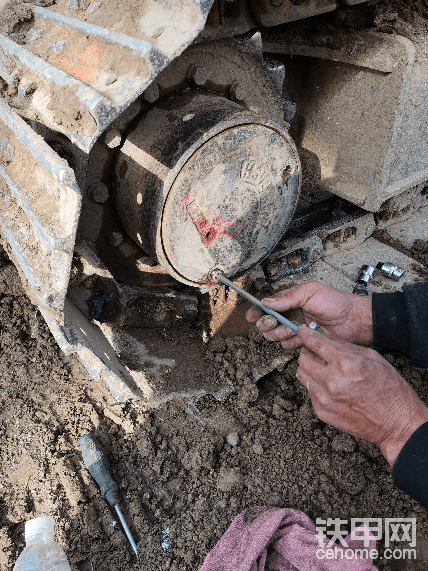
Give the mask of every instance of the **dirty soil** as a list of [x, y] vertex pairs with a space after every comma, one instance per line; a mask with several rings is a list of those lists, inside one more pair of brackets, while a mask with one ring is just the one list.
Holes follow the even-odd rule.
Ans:
[[[154, 411], [138, 400], [117, 405], [101, 381], [94, 382], [76, 358], [64, 356], [21, 288], [17, 272], [4, 253], [0, 253], [0, 424], [0, 570], [11, 570], [24, 545], [24, 521], [34, 517], [51, 514], [55, 520], [57, 541], [64, 548], [74, 571], [95, 570], [197, 570], [237, 513], [256, 504], [296, 508], [313, 518], [390, 517], [417, 517], [419, 563], [408, 567], [377, 562], [380, 569], [428, 569], [427, 537], [428, 513], [393, 485], [390, 468], [376, 447], [326, 425], [315, 417], [306, 390], [296, 381], [297, 355], [280, 371], [276, 370], [255, 384], [245, 384], [221, 403], [208, 395], [196, 403], [181, 399]], [[119, 525], [84, 466], [79, 449], [79, 438], [91, 430], [107, 451], [120, 492], [123, 511], [139, 547], [141, 558], [137, 563]], [[386, 356], [423, 399], [428, 402], [428, 371], [409, 366], [406, 359], [398, 355]], [[218, 362], [229, 360], [232, 346], [217, 339], [210, 349]]]

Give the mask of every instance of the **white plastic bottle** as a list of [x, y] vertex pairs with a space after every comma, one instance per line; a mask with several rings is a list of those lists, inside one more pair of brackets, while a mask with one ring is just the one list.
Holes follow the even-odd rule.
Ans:
[[14, 571], [71, 571], [66, 555], [62, 548], [54, 541], [54, 519], [50, 516], [45, 517], [41, 517], [30, 520], [25, 523], [25, 536], [26, 546], [15, 564]]

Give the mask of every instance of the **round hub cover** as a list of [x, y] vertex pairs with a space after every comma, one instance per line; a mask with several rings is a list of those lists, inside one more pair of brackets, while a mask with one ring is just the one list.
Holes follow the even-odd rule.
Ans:
[[293, 144], [287, 133], [274, 124], [256, 120], [231, 126], [205, 142], [189, 159], [175, 178], [164, 205], [161, 227], [161, 235], [164, 254], [171, 266], [187, 281], [200, 284], [207, 282], [210, 270], [220, 268], [226, 275], [231, 276], [249, 269], [269, 253], [280, 238], [291, 218], [298, 196], [300, 182], [299, 161]]

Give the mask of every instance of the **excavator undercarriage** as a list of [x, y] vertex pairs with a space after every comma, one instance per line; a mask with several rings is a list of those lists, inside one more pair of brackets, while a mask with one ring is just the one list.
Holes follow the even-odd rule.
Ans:
[[[0, 232], [5, 249], [18, 268], [27, 292], [65, 354], [77, 353], [93, 378], [103, 378], [116, 399], [145, 398], [157, 405], [177, 397], [197, 398], [206, 392], [222, 399], [244, 374], [253, 382], [291, 357], [284, 350], [274, 349], [268, 363], [256, 363], [244, 370], [217, 371], [214, 346], [241, 333], [245, 305], [210, 276], [214, 266], [255, 293], [272, 292], [313, 277], [351, 291], [360, 265], [388, 260], [406, 268], [405, 280], [424, 279], [424, 268], [415, 252], [428, 237], [426, 228], [428, 164], [428, 63], [422, 13], [407, 23], [383, 3], [351, 0], [193, 0], [171, 2], [152, 0], [115, 5], [111, 1], [61, 0], [34, 4], [8, 1], [0, 4]], [[374, 292], [386, 286], [374, 280]], [[242, 335], [229, 345], [238, 348]]]

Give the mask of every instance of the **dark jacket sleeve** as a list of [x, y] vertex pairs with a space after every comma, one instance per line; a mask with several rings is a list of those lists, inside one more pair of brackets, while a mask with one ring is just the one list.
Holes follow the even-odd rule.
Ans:
[[[389, 350], [398, 350], [409, 357], [410, 364], [420, 367], [428, 367], [428, 282], [424, 281], [402, 287], [403, 292], [380, 294], [374, 293], [372, 301], [373, 325], [373, 346], [377, 351], [382, 352]], [[413, 433], [406, 443], [395, 461], [392, 474], [394, 483], [397, 487], [415, 499], [419, 504], [428, 509], [428, 421]]]
[[381, 353], [390, 350], [398, 350], [409, 357], [410, 364], [420, 367], [428, 367], [428, 281], [423, 281], [408, 285], [403, 285], [403, 292], [391, 293], [373, 293], [372, 302], [373, 326], [373, 348]]
[[413, 434], [404, 446], [395, 461], [392, 474], [394, 483], [397, 487], [415, 499], [424, 508], [428, 509], [428, 421], [418, 429]]

